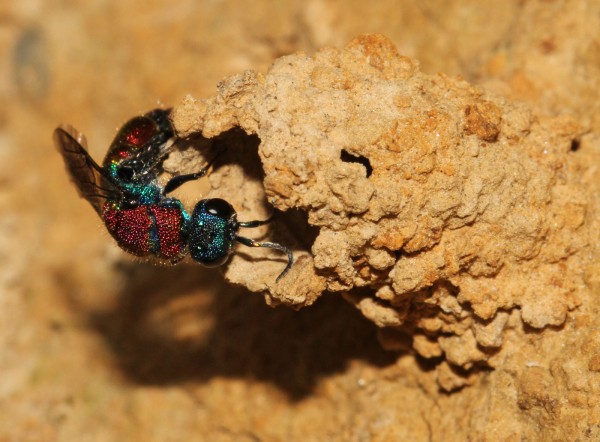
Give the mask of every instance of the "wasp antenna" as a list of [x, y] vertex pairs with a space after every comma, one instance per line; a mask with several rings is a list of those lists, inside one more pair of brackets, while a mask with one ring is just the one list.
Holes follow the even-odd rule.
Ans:
[[247, 246], [252, 247], [262, 247], [275, 249], [287, 254], [288, 262], [284, 270], [280, 273], [276, 279], [276, 283], [277, 282], [286, 275], [291, 268], [293, 264], [294, 260], [292, 252], [289, 248], [284, 246], [277, 243], [269, 242], [258, 242], [251, 239], [239, 236], [236, 235], [235, 239], [239, 242]]

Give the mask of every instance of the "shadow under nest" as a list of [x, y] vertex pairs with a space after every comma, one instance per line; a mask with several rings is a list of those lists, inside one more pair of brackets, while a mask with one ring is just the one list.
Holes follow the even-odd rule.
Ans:
[[262, 296], [240, 288], [226, 285], [217, 271], [194, 265], [162, 268], [146, 264], [124, 264], [126, 283], [112, 310], [89, 313], [90, 325], [102, 335], [115, 354], [118, 365], [126, 377], [133, 382], [146, 385], [169, 385], [192, 382], [204, 382], [216, 377], [243, 378], [272, 383], [294, 400], [300, 400], [311, 393], [320, 378], [342, 372], [351, 360], [361, 360], [376, 366], [384, 366], [394, 362], [399, 355], [382, 350], [376, 338], [376, 327], [339, 296], [324, 296], [312, 306], [296, 311], [285, 307], [273, 308], [266, 305]]
[[[321, 378], [343, 372], [351, 360], [360, 360], [372, 365], [383, 366], [393, 363], [399, 355], [382, 349], [376, 337], [376, 327], [339, 296], [324, 296], [312, 306], [296, 311], [286, 307], [272, 308], [266, 305], [262, 295], [225, 284], [218, 270], [208, 269], [196, 264], [180, 264], [174, 267], [162, 267], [140, 263], [122, 263], [125, 284], [111, 310], [87, 312], [90, 327], [99, 332], [114, 353], [118, 367], [130, 382], [146, 385], [173, 385], [185, 383], [202, 383], [216, 377], [240, 378], [271, 383], [287, 394], [290, 399], [299, 400], [310, 395]], [[197, 137], [187, 141], [200, 148], [208, 148], [209, 152], [227, 147], [219, 156], [219, 166], [231, 162], [242, 165], [246, 177], [262, 181], [262, 170], [258, 154], [259, 139], [234, 129], [212, 140]], [[309, 249], [317, 233], [308, 226], [305, 215], [293, 210], [276, 216], [284, 226], [291, 226], [297, 249]], [[276, 231], [269, 234], [276, 241], [280, 241]], [[245, 253], [241, 246], [235, 253]], [[282, 242], [288, 244], [291, 238], [287, 237]]]

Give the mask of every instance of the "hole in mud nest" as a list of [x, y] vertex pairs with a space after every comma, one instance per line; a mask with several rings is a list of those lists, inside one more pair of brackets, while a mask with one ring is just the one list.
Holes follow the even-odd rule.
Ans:
[[580, 149], [581, 143], [580, 139], [578, 139], [576, 138], [571, 141], [570, 151], [572, 152], [576, 152]]
[[212, 139], [213, 143], [213, 148], [221, 152], [218, 166], [226, 164], [236, 164], [242, 167], [246, 177], [262, 181], [264, 178], [264, 174], [258, 153], [258, 148], [261, 140], [255, 135], [248, 135], [238, 127], [234, 127]]
[[359, 155], [359, 156], [354, 155], [343, 149], [341, 152], [340, 159], [344, 162], [348, 162], [360, 164], [364, 166], [366, 170], [366, 176], [367, 178], [371, 176], [373, 169], [368, 158]]
[[277, 218], [282, 220], [301, 247], [306, 251], [310, 251], [319, 233], [319, 228], [309, 224], [308, 219], [308, 214], [298, 209], [291, 209], [284, 212], [278, 212]]
[[[268, 212], [272, 218], [268, 234], [269, 240], [289, 246], [295, 249], [310, 250], [319, 232], [318, 228], [312, 227], [308, 222], [308, 215], [302, 211], [293, 209], [283, 212], [279, 211], [269, 204], [263, 189], [256, 187], [257, 182], [262, 188], [264, 180], [264, 173], [260, 157], [258, 152], [261, 141], [256, 135], [249, 135], [237, 126], [211, 139], [196, 136], [186, 141], [190, 144], [203, 151], [203, 157], [210, 159], [216, 158], [212, 173], [219, 173], [221, 169], [229, 167], [229, 171], [223, 169], [221, 184], [212, 190], [212, 197], [219, 197], [232, 204], [238, 213], [238, 221], [250, 221], [248, 210], [262, 204], [269, 206]], [[294, 237], [295, 243], [290, 241], [289, 235]], [[248, 191], [251, 187], [256, 191]]]

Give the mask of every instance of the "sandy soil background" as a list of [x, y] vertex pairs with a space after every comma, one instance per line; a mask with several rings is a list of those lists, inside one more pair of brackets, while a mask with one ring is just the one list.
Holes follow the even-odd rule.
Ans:
[[[29, 0], [0, 6], [0, 269], [0, 440], [249, 440], [559, 440], [568, 435], [583, 441], [600, 437], [598, 402], [600, 360], [587, 357], [600, 353], [600, 335], [596, 334], [591, 347], [566, 349], [563, 358], [576, 360], [583, 353], [592, 378], [564, 375], [565, 388], [544, 396], [564, 366], [529, 373], [515, 380], [509, 374], [484, 376], [450, 395], [441, 391], [433, 375], [433, 364], [406, 351], [384, 351], [374, 325], [340, 295], [330, 294], [298, 312], [285, 307], [269, 308], [261, 296], [227, 285], [219, 272], [192, 265], [164, 268], [133, 260], [118, 249], [88, 205], [77, 197], [51, 140], [52, 129], [65, 121], [86, 133], [93, 157], [102, 158], [116, 128], [127, 119], [159, 105], [179, 104], [185, 95], [212, 96], [222, 78], [250, 69], [265, 73], [275, 58], [302, 50], [310, 54], [324, 46], [343, 46], [359, 34], [373, 32], [386, 34], [402, 54], [419, 61], [423, 73], [456, 75], [547, 115], [570, 114], [591, 134], [598, 130], [598, 82], [600, 78], [600, 6], [592, 0], [430, 1], [349, 2], [314, 0], [303, 2], [277, 1], [86, 2]], [[528, 338], [553, 352], [565, 343], [558, 338], [561, 328], [531, 332]], [[597, 327], [597, 320], [585, 315], [571, 329]], [[194, 203], [201, 186], [183, 195], [186, 203]], [[599, 293], [593, 267], [586, 281]], [[592, 164], [598, 155], [591, 151], [585, 161]]]

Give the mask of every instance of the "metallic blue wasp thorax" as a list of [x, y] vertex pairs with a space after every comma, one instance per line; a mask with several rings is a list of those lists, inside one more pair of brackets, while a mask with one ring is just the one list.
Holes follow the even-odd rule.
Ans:
[[[188, 226], [188, 236], [189, 252], [193, 259], [207, 266], [217, 266], [223, 264], [232, 252], [236, 236], [237, 224], [235, 221], [235, 216], [223, 216], [222, 212], [218, 214], [209, 207], [210, 202], [215, 200], [202, 200], [195, 208]], [[231, 208], [232, 213], [234, 214], [233, 208]]]

